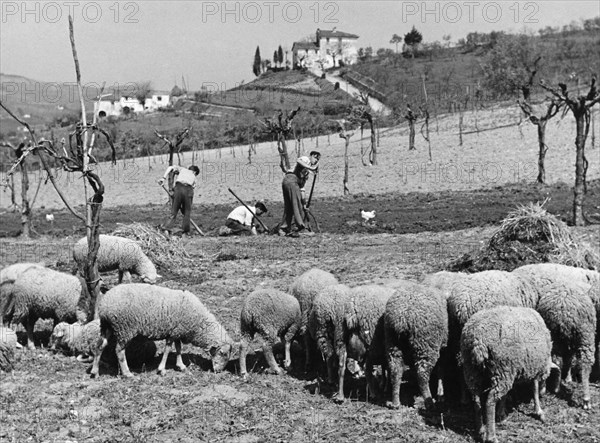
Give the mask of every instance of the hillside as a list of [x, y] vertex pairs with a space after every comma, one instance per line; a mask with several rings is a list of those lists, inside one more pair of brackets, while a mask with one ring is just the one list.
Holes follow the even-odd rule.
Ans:
[[[390, 50], [380, 49], [375, 56], [366, 56], [357, 64], [342, 70], [342, 74], [350, 81], [354, 80], [370, 86], [382, 95], [390, 106], [404, 106], [408, 103], [422, 103], [424, 99], [422, 80], [424, 76], [429, 101], [435, 103], [434, 110], [439, 113], [450, 112], [455, 102], [462, 102], [467, 96], [475, 102], [478, 89], [480, 99], [491, 105], [499, 100], [506, 99], [513, 100], [517, 97], [499, 97], [496, 91], [488, 89], [484, 83], [482, 66], [499, 36], [493, 32], [477, 36], [486, 43], [475, 42], [452, 48], [445, 48], [437, 42], [424, 45], [422, 50], [416, 52], [412, 58], [410, 54], [397, 54]], [[537, 75], [538, 80], [542, 78], [551, 83], [566, 81], [576, 86], [578, 76], [581, 86], [589, 81], [590, 73], [600, 73], [600, 30], [595, 29], [545, 34], [531, 38], [536, 53], [542, 56]], [[532, 92], [543, 97], [543, 91], [539, 87]]]

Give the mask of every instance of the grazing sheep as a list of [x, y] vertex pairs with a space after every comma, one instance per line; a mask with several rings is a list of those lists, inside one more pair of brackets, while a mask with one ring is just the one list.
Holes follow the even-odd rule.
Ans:
[[33, 333], [35, 323], [40, 318], [45, 319], [49, 318], [53, 319], [55, 324], [61, 321], [73, 322], [78, 321], [82, 322], [86, 319], [90, 299], [86, 285], [82, 283], [82, 279], [72, 275], [41, 267], [30, 267], [20, 275], [3, 295], [3, 301], [0, 313], [3, 319], [9, 323], [13, 321], [22, 323], [27, 332], [28, 348], [35, 349]]
[[[540, 297], [547, 292], [548, 288], [554, 288], [560, 285], [568, 287], [573, 282], [580, 284], [584, 288], [590, 288], [594, 285], [600, 285], [600, 273], [596, 271], [564, 265], [552, 263], [538, 263], [523, 266], [512, 271], [512, 273], [520, 276], [530, 281], [534, 288], [537, 290]], [[563, 362], [562, 374], [570, 381], [570, 368], [567, 362]], [[596, 317], [600, 319], [600, 300], [595, 303], [596, 309]], [[598, 290], [594, 291], [590, 290], [589, 294], [594, 302], [594, 294], [598, 294]], [[600, 327], [596, 337], [600, 337]], [[596, 296], [600, 299], [600, 294]]]
[[[590, 409], [590, 395], [589, 380], [594, 360], [595, 349], [596, 321], [597, 323], [595, 308], [591, 298], [587, 295], [588, 287], [575, 282], [564, 281], [561, 285], [546, 285], [544, 294], [540, 298], [537, 309], [550, 331], [553, 344], [552, 354], [562, 357], [563, 363], [561, 374], [564, 378], [570, 368], [573, 355], [577, 358], [581, 372], [583, 391], [583, 409]], [[554, 391], [558, 391], [560, 382], [555, 386]]]
[[257, 332], [263, 340], [263, 352], [271, 371], [276, 374], [284, 373], [273, 356], [273, 346], [279, 337], [285, 346], [285, 353], [284, 368], [288, 370], [291, 364], [290, 349], [292, 341], [299, 331], [301, 324], [301, 311], [299, 302], [295, 297], [275, 289], [259, 289], [249, 294], [244, 303], [241, 313], [241, 328], [240, 355], [239, 359], [241, 376], [247, 377], [246, 359], [248, 342], [252, 340]]
[[[98, 272], [102, 272], [119, 271], [119, 278], [118, 282], [121, 283], [125, 274], [131, 283], [131, 273], [139, 276], [143, 282], [154, 284], [159, 276], [157, 273], [155, 266], [142, 250], [138, 243], [132, 240], [122, 237], [106, 235], [99, 235], [100, 245], [97, 257]], [[87, 244], [87, 236], [77, 242], [73, 248], [73, 257], [80, 271], [86, 263], [88, 251]]]
[[[475, 402], [476, 427], [481, 438], [486, 442], [496, 442], [495, 425], [496, 403], [508, 393], [515, 381], [533, 381], [534, 391], [535, 414], [543, 421], [544, 413], [540, 406], [539, 395], [539, 386], [548, 376], [551, 365], [551, 341], [550, 334], [541, 316], [531, 308], [502, 306], [479, 311], [468, 320], [463, 329], [460, 344], [462, 365], [464, 369], [464, 376]], [[482, 406], [485, 411], [486, 421], [484, 426], [481, 411]]]
[[[78, 323], [70, 324], [63, 321], [54, 327], [49, 343], [52, 350], [62, 350], [77, 356], [77, 360], [86, 363], [93, 361], [94, 353], [98, 347], [101, 339], [100, 328], [100, 320], [97, 319], [83, 325]], [[156, 346], [154, 342], [144, 337], [137, 337], [131, 341], [126, 350], [127, 361], [139, 365], [151, 362], [156, 352]]]
[[0, 371], [9, 372], [13, 371], [14, 365], [13, 361], [14, 359], [14, 347], [7, 343], [0, 341]]
[[187, 291], [177, 290], [146, 284], [138, 283], [117, 285], [103, 295], [98, 304], [102, 340], [98, 349], [94, 354], [94, 362], [91, 373], [92, 377], [98, 376], [99, 362], [102, 351], [109, 341], [115, 344], [115, 350], [123, 377], [132, 377], [125, 354], [125, 348], [132, 339], [140, 335], [153, 340], [166, 339], [165, 350], [158, 369], [159, 374], [164, 375], [166, 363], [171, 346], [174, 342], [177, 355], [176, 365], [179, 370], [186, 370], [181, 355], [181, 343], [190, 343], [210, 353], [214, 372], [220, 372], [232, 357], [234, 344], [226, 330], [195, 295]]
[[600, 372], [600, 280], [596, 280], [592, 285], [588, 293], [595, 307], [596, 313], [596, 331], [597, 363], [598, 369]]
[[[345, 341], [345, 350], [342, 346], [341, 352], [338, 356], [338, 382], [339, 389], [336, 398], [338, 402], [344, 401], [343, 383], [347, 355], [357, 360], [366, 362], [366, 379], [372, 393], [377, 392], [372, 379], [374, 365], [382, 365], [385, 373], [385, 356], [383, 338], [383, 316], [387, 302], [394, 292], [394, 288], [376, 285], [364, 285], [352, 288], [351, 295], [344, 309], [344, 320], [343, 324]], [[359, 346], [353, 345], [352, 337], [359, 341]], [[394, 284], [395, 288], [403, 284], [400, 280]]]
[[400, 386], [404, 364], [415, 368], [420, 391], [424, 399], [426, 408], [431, 409], [434, 403], [429, 388], [429, 382], [432, 371], [438, 365], [438, 396], [443, 396], [441, 367], [438, 363], [442, 350], [447, 346], [448, 338], [448, 316], [445, 297], [442, 291], [430, 286], [407, 282], [406, 286], [397, 288], [388, 301], [383, 315], [385, 350], [392, 392], [392, 399], [385, 404], [390, 408], [396, 409], [400, 407]]
[[308, 333], [315, 342], [322, 355], [327, 367], [328, 377], [329, 383], [334, 383], [335, 378], [334, 375], [335, 357], [339, 357], [342, 353], [344, 347], [343, 322], [345, 307], [351, 296], [351, 290], [348, 286], [341, 284], [337, 284], [326, 287], [320, 291], [313, 301], [308, 322]]
[[[30, 268], [35, 267], [44, 267], [44, 263], [35, 263], [23, 262], [7, 266], [0, 271], [0, 311], [3, 310], [2, 306], [7, 302], [3, 294], [11, 293], [11, 286], [21, 273]], [[3, 319], [0, 317], [0, 326], [4, 324]]]
[[317, 268], [312, 268], [296, 278], [290, 287], [289, 291], [294, 297], [298, 299], [301, 309], [302, 314], [301, 331], [300, 331], [304, 338], [305, 354], [306, 358], [305, 361], [306, 371], [310, 368], [312, 355], [315, 345], [311, 340], [310, 335], [307, 331], [308, 320], [314, 299], [320, 290], [328, 286], [338, 284], [337, 278], [332, 274]]

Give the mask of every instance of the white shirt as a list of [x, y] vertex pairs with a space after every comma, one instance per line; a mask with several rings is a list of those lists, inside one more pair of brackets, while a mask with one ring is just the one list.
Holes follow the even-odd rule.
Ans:
[[235, 220], [244, 225], [251, 226], [253, 217], [252, 213], [256, 214], [256, 208], [249, 205], [250, 211], [244, 206], [239, 206], [229, 213], [227, 218], [230, 219]]
[[175, 183], [180, 183], [194, 187], [195, 187], [196, 178], [196, 174], [191, 170], [187, 168], [182, 168], [184, 167], [173, 165], [175, 166], [169, 166], [165, 172], [163, 177], [166, 181], [168, 176], [171, 171], [179, 171], [175, 179]]

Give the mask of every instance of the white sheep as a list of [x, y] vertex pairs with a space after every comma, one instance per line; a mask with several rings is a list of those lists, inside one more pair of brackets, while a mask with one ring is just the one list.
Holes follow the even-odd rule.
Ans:
[[[575, 282], [564, 282], [558, 285], [546, 285], [545, 290], [538, 303], [537, 310], [543, 319], [550, 332], [553, 344], [552, 354], [562, 357], [563, 365], [561, 372], [563, 379], [571, 367], [571, 359], [575, 356], [580, 367], [583, 390], [583, 409], [590, 409], [590, 394], [589, 379], [594, 361], [596, 328], [596, 311], [593, 303], [588, 294], [588, 286]], [[559, 390], [560, 380], [554, 387], [555, 392]]]
[[[44, 263], [37, 263], [23, 262], [10, 265], [0, 270], [0, 311], [2, 311], [2, 307], [6, 302], [4, 295], [11, 292], [11, 286], [21, 273], [32, 267], [45, 267]], [[3, 319], [0, 317], [0, 326], [4, 324]]]
[[312, 354], [315, 348], [315, 345], [307, 331], [308, 320], [313, 301], [320, 290], [328, 286], [338, 284], [337, 278], [332, 274], [317, 268], [312, 268], [296, 278], [291, 285], [289, 291], [292, 295], [298, 299], [301, 308], [302, 316], [301, 333], [304, 337], [305, 357], [305, 366], [307, 371], [311, 365]]
[[[547, 292], [548, 288], [555, 288], [558, 286], [568, 287], [574, 282], [581, 285], [582, 289], [590, 288], [589, 294], [596, 307], [596, 317], [600, 319], [600, 297], [598, 290], [594, 291], [590, 289], [595, 285], [600, 288], [600, 273], [596, 271], [554, 263], [540, 263], [522, 266], [512, 271], [512, 273], [530, 281], [533, 287], [537, 290], [540, 297]], [[569, 382], [571, 379], [568, 362], [563, 362], [562, 373]], [[600, 340], [600, 326], [599, 324], [596, 341]]]
[[[539, 399], [539, 388], [550, 372], [551, 364], [551, 340], [550, 333], [540, 315], [531, 308], [502, 306], [478, 311], [465, 324], [462, 334], [460, 344], [462, 365], [464, 370], [464, 377], [475, 401], [475, 413], [476, 429], [484, 442], [496, 441], [495, 422], [496, 403], [504, 398], [516, 381], [533, 381], [535, 413], [543, 422], [544, 416]], [[482, 419], [481, 407], [484, 407], [486, 420]]]
[[[61, 350], [76, 356], [78, 361], [85, 362], [91, 362], [102, 338], [100, 332], [100, 320], [97, 319], [85, 324], [61, 322], [54, 327], [49, 344], [52, 350]], [[153, 359], [156, 352], [156, 346], [154, 342], [143, 337], [138, 337], [130, 342], [126, 349], [126, 354], [128, 362], [133, 362], [137, 364], [141, 364], [150, 363]]]
[[[346, 303], [350, 300], [351, 290], [348, 286], [341, 284], [337, 284], [324, 287], [313, 300], [308, 321], [308, 333], [315, 342], [322, 355], [327, 367], [328, 379], [331, 384], [335, 383], [335, 358], [342, 355], [346, 346], [344, 342], [343, 325], [345, 309]], [[364, 355], [364, 349], [359, 352]], [[340, 399], [343, 400], [343, 393]], [[357, 344], [361, 342], [356, 341]]]
[[[346, 348], [342, 347], [338, 356], [339, 363], [338, 370], [338, 393], [335, 399], [339, 402], [344, 401], [343, 382], [347, 355], [356, 360], [366, 362], [366, 379], [372, 393], [377, 392], [372, 378], [374, 365], [382, 365], [384, 375], [386, 366], [384, 347], [383, 316], [387, 302], [394, 292], [393, 288], [376, 285], [361, 285], [351, 289], [351, 295], [344, 308], [343, 332], [345, 339], [344, 344]], [[398, 282], [393, 285], [397, 287], [405, 283]]]
[[448, 316], [445, 296], [441, 291], [433, 287], [415, 283], [406, 282], [406, 286], [397, 288], [386, 304], [383, 319], [385, 346], [385, 351], [392, 393], [392, 399], [385, 404], [390, 408], [395, 409], [400, 407], [399, 395], [404, 363], [415, 368], [420, 390], [425, 402], [426, 408], [431, 409], [434, 405], [429, 387], [429, 381], [433, 371], [437, 365], [438, 387], [438, 400], [443, 396], [441, 364], [438, 364], [441, 353], [448, 343]]
[[123, 377], [132, 377], [126, 358], [125, 349], [130, 341], [139, 335], [154, 340], [166, 340], [165, 350], [158, 369], [159, 374], [164, 375], [167, 358], [173, 342], [177, 353], [176, 366], [181, 371], [186, 369], [181, 356], [181, 343], [190, 343], [210, 353], [214, 372], [220, 372], [233, 356], [233, 351], [237, 349], [226, 330], [195, 295], [188, 291], [176, 290], [142, 283], [117, 285], [102, 296], [98, 304], [98, 314], [100, 319], [102, 340], [98, 349], [94, 354], [94, 361], [91, 373], [93, 378], [98, 375], [100, 357], [105, 346], [110, 342], [115, 343], [115, 350]]
[[41, 267], [30, 267], [20, 275], [3, 295], [4, 300], [0, 313], [5, 321], [22, 323], [27, 333], [28, 349], [35, 349], [33, 332], [35, 323], [40, 318], [45, 319], [52, 318], [55, 325], [61, 321], [73, 322], [78, 321], [82, 322], [86, 320], [88, 314], [90, 299], [86, 286], [80, 278], [72, 275]]
[[273, 356], [273, 346], [279, 338], [284, 344], [285, 353], [284, 366], [286, 370], [290, 368], [291, 364], [290, 350], [292, 341], [299, 331], [301, 324], [301, 311], [298, 299], [277, 289], [268, 288], [255, 290], [246, 297], [242, 309], [240, 319], [241, 330], [240, 353], [240, 374], [245, 378], [247, 377], [246, 358], [248, 344], [257, 332], [263, 341], [263, 352], [271, 371], [276, 374], [284, 373]]
[[[104, 272], [119, 271], [119, 277], [118, 282], [121, 284], [124, 274], [131, 283], [131, 274], [138, 275], [143, 282], [154, 284], [159, 277], [161, 276], [157, 274], [156, 267], [143, 251], [139, 244], [133, 240], [117, 236], [101, 235], [99, 237], [100, 244], [97, 257], [98, 272]], [[86, 262], [88, 253], [87, 242], [87, 236], [77, 242], [73, 248], [73, 257], [81, 274], [81, 272]]]

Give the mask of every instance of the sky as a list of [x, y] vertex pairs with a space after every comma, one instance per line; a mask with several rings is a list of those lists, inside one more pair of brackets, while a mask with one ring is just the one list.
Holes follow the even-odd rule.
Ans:
[[271, 58], [278, 46], [291, 50], [293, 42], [315, 33], [316, 29], [336, 29], [359, 35], [357, 47], [394, 48], [389, 42], [393, 34], [405, 35], [414, 25], [422, 34], [425, 42], [440, 41], [444, 35], [451, 35], [451, 42], [463, 38], [470, 32], [504, 31], [509, 32], [536, 31], [547, 26], [560, 26], [600, 15], [600, 1], [590, 1], [348, 1], [258, 1], [247, 2], [197, 1], [70, 1], [43, 2], [1, 1], [0, 44], [0, 71], [5, 74], [20, 75], [36, 80], [50, 82], [74, 82], [75, 74], [68, 32], [68, 14], [73, 14], [75, 38], [84, 84], [107, 82], [107, 86], [132, 82], [151, 81], [154, 89], [169, 90], [176, 84], [181, 85], [184, 76], [190, 90], [198, 90], [202, 87], [226, 89], [254, 79], [251, 65], [258, 45], [264, 58]]

